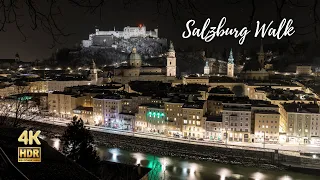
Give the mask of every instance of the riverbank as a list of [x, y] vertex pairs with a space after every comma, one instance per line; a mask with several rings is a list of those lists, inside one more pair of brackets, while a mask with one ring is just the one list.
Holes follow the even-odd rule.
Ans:
[[[190, 159], [208, 161], [220, 163], [245, 166], [246, 167], [256, 167], [266, 169], [281, 170], [286, 168], [280, 164], [278, 159], [275, 158], [275, 153], [273, 152], [256, 151], [252, 150], [238, 149], [208, 146], [202, 145], [197, 145], [173, 142], [135, 137], [92, 131], [92, 133], [97, 144], [112, 148], [119, 148], [130, 151], [148, 153], [163, 156], [171, 156], [186, 159]], [[43, 135], [51, 137], [58, 135], [62, 135], [66, 127], [31, 121], [23, 121], [22, 125], [28, 128], [40, 129]]]

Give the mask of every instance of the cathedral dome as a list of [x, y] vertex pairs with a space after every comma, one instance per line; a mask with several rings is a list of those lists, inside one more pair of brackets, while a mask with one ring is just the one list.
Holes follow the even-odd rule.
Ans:
[[133, 48], [132, 52], [130, 53], [129, 60], [141, 60], [141, 56], [136, 52], [136, 48]]

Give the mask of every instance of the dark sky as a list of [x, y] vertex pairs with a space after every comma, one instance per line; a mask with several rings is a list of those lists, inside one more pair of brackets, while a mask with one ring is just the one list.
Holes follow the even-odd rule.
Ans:
[[[13, 23], [6, 26], [6, 32], [0, 32], [0, 59], [5, 58], [13, 58], [17, 51], [20, 55], [21, 59], [25, 61], [31, 61], [37, 58], [42, 59], [47, 57], [58, 48], [65, 47], [70, 47], [84, 39], [88, 39], [88, 34], [93, 32], [95, 26], [99, 26], [99, 30], [111, 30], [115, 26], [117, 30], [121, 30], [126, 26], [136, 26], [141, 23], [146, 25], [148, 31], [158, 27], [160, 36], [173, 40], [176, 47], [187, 47], [189, 46], [214, 48], [218, 50], [224, 48], [238, 47], [238, 40], [231, 37], [225, 37], [216, 39], [209, 43], [205, 43], [201, 40], [195, 39], [182, 39], [181, 35], [185, 28], [186, 21], [190, 19], [195, 19], [197, 27], [201, 28], [205, 19], [211, 18], [211, 26], [216, 26], [223, 16], [227, 17], [227, 22], [225, 27], [237, 27], [238, 29], [248, 25], [248, 21], [252, 8], [249, 0], [244, 0], [238, 4], [227, 3], [237, 1], [221, 0], [212, 2], [212, 0], [200, 0], [194, 1], [197, 7], [203, 15], [199, 14], [195, 17], [181, 9], [181, 21], [174, 21], [170, 14], [166, 17], [157, 13], [156, 0], [140, 0], [125, 8], [122, 0], [109, 0], [103, 7], [101, 20], [98, 14], [85, 13], [85, 9], [72, 6], [66, 1], [60, 0], [63, 16], [59, 20], [59, 25], [65, 28], [65, 33], [74, 33], [68, 37], [63, 38], [64, 43], [60, 45], [55, 46], [54, 49], [50, 49], [51, 41], [51, 37], [40, 29], [33, 31], [30, 27], [30, 20], [27, 13], [22, 13], [21, 21], [24, 25], [23, 32], [28, 36], [25, 42]], [[312, 20], [310, 16], [310, 8], [299, 8], [286, 5], [283, 11], [283, 18], [294, 18], [294, 26], [301, 26], [309, 24]], [[270, 1], [256, 0], [256, 13], [254, 22], [258, 20], [269, 23], [272, 20], [276, 20], [276, 15], [275, 4]], [[246, 39], [243, 47], [247, 48], [259, 45], [260, 39], [252, 39], [254, 32], [251, 32]], [[299, 32], [305, 32], [312, 29], [302, 30], [298, 29], [293, 38], [301, 40], [309, 39], [314, 35], [298, 35]], [[265, 39], [266, 43], [276, 42], [276, 39]], [[306, 0], [302, 3], [311, 5], [313, 1]]]

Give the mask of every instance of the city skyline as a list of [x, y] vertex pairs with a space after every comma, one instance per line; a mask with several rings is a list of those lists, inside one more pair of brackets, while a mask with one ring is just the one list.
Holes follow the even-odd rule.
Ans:
[[[10, 1], [2, 0], [0, 4], [0, 52], [0, 142], [5, 142], [0, 145], [0, 176], [9, 179], [111, 179], [190, 179], [195, 180], [220, 179], [269, 179], [286, 180], [297, 179], [310, 180], [319, 179], [320, 157], [320, 47], [319, 39], [320, 25], [318, 0], [274, 0], [270, 1], [254, 0], [223, 0], [218, 1], [192, 0], [86, 0]], [[260, 25], [270, 30], [265, 38], [261, 30]]]

